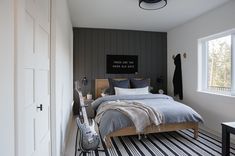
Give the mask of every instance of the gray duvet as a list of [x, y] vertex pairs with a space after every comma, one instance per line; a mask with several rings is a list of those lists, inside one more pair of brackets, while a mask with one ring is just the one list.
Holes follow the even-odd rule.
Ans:
[[[111, 96], [107, 96], [99, 98], [92, 103], [92, 106], [96, 112], [98, 110], [100, 105], [104, 105], [108, 103], [110, 101], [124, 100], [125, 101], [134, 101], [143, 103], [159, 111], [163, 114], [163, 123], [171, 123], [192, 122], [203, 122], [202, 118], [198, 113], [188, 106], [186, 106], [186, 105], [173, 100], [173, 98], [169, 96], [160, 94], [149, 94], [145, 95], [133, 95], [117, 96], [115, 95]], [[103, 138], [110, 133], [125, 127], [133, 126], [133, 122], [126, 116], [120, 112], [119, 111], [111, 110], [107, 110], [103, 115], [99, 124], [99, 128], [102, 139]]]

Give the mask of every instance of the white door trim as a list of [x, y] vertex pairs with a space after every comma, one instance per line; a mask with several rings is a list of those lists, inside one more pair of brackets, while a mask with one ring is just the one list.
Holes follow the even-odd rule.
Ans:
[[22, 133], [23, 135], [23, 118], [22, 113], [23, 115], [23, 110], [24, 98], [22, 90], [24, 90], [24, 86], [22, 82], [23, 82], [23, 72], [23, 53], [24, 45], [22, 39], [21, 39], [23, 35], [23, 31], [22, 31], [24, 26], [23, 19], [24, 9], [23, 11], [24, 1], [22, 0], [15, 0], [15, 22], [14, 26], [15, 34], [15, 83], [14, 87], [15, 101], [15, 148], [16, 156], [23, 156], [23, 145], [22, 143], [24, 139]]
[[57, 151], [56, 134], [59, 133], [56, 129], [56, 80], [55, 82], [56, 78], [56, 0], [51, 0], [51, 38], [51, 65], [50, 63], [51, 69], [51, 107], [51, 148], [52, 156], [56, 156], [58, 155]]

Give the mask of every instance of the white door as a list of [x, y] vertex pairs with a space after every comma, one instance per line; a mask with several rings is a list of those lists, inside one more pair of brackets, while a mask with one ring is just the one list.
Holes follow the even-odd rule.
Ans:
[[51, 154], [50, 124], [50, 0], [24, 0], [24, 30], [22, 37], [24, 41], [24, 58], [23, 56], [24, 64], [24, 84], [24, 98], [25, 104], [23, 109], [24, 115], [24, 142], [23, 149], [24, 156], [50, 156]]

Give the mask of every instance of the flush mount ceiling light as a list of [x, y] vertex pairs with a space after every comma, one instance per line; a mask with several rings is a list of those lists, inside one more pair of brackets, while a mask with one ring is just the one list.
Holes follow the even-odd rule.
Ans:
[[162, 8], [166, 6], [167, 4], [167, 0], [139, 0], [139, 7], [145, 10], [157, 10]]

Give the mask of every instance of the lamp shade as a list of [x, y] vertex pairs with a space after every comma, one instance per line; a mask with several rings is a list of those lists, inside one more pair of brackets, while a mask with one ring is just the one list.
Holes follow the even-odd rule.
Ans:
[[157, 10], [162, 8], [166, 6], [167, 4], [167, 0], [139, 0], [139, 7], [145, 10]]

